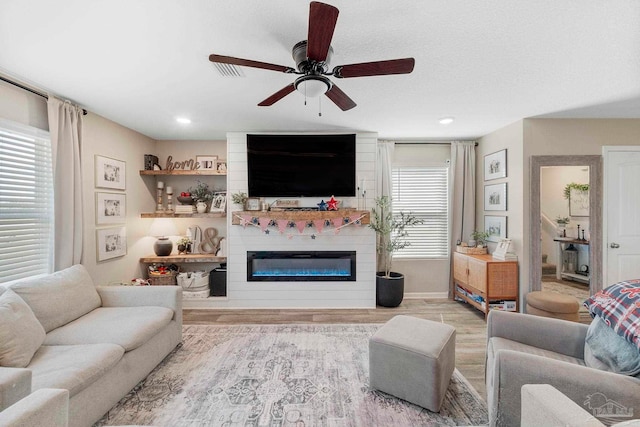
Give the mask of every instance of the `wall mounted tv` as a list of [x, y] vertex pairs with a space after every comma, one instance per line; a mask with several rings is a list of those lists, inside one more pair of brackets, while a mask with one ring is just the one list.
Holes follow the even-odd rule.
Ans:
[[329, 197], [333, 195], [337, 197], [354, 197], [356, 193], [356, 134], [324, 135], [269, 135], [247, 134], [248, 197]]

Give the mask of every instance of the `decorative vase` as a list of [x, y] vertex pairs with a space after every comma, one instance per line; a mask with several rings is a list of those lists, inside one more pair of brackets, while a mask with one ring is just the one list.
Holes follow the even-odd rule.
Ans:
[[396, 272], [390, 272], [390, 277], [385, 277], [383, 272], [376, 272], [376, 304], [383, 307], [395, 307], [399, 306], [403, 299], [404, 293], [404, 275]]
[[207, 209], [207, 205], [206, 203], [202, 201], [198, 201], [196, 205], [196, 206], [197, 213], [205, 213]]
[[169, 238], [165, 237], [159, 237], [154, 244], [154, 251], [157, 256], [166, 256], [170, 255], [173, 249], [173, 242]]

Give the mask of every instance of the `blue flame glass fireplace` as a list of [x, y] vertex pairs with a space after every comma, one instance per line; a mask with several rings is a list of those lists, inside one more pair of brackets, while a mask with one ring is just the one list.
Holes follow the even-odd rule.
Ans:
[[356, 281], [356, 251], [247, 251], [247, 281]]

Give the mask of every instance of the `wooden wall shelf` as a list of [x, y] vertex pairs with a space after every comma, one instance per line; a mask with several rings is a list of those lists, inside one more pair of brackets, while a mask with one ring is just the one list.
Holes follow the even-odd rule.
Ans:
[[226, 213], [199, 213], [187, 214], [165, 213], [140, 213], [141, 218], [221, 218], [226, 216]]
[[187, 176], [215, 176], [217, 175], [224, 176], [228, 174], [225, 172], [220, 172], [216, 170], [151, 170], [140, 170], [139, 172], [141, 176], [180, 176], [178, 175]]
[[294, 221], [303, 220], [309, 220], [326, 219], [330, 220], [336, 218], [345, 218], [364, 215], [360, 223], [364, 225], [369, 224], [370, 220], [370, 215], [369, 211], [365, 211], [352, 209], [343, 209], [335, 211], [307, 211], [303, 210], [285, 211], [236, 211], [232, 212], [232, 225], [241, 225], [240, 216], [267, 217], [273, 220], [282, 220], [282, 219]]
[[152, 255], [140, 258], [140, 263], [189, 263], [226, 262], [228, 258], [224, 257], [215, 256], [212, 254], [183, 254], [181, 255], [158, 256]]

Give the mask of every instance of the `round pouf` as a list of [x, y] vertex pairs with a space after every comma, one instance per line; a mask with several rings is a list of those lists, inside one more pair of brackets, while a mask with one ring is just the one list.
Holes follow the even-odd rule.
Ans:
[[526, 299], [526, 313], [541, 316], [561, 319], [578, 322], [579, 320], [579, 301], [574, 297], [555, 292], [545, 291], [535, 291], [527, 294]]

